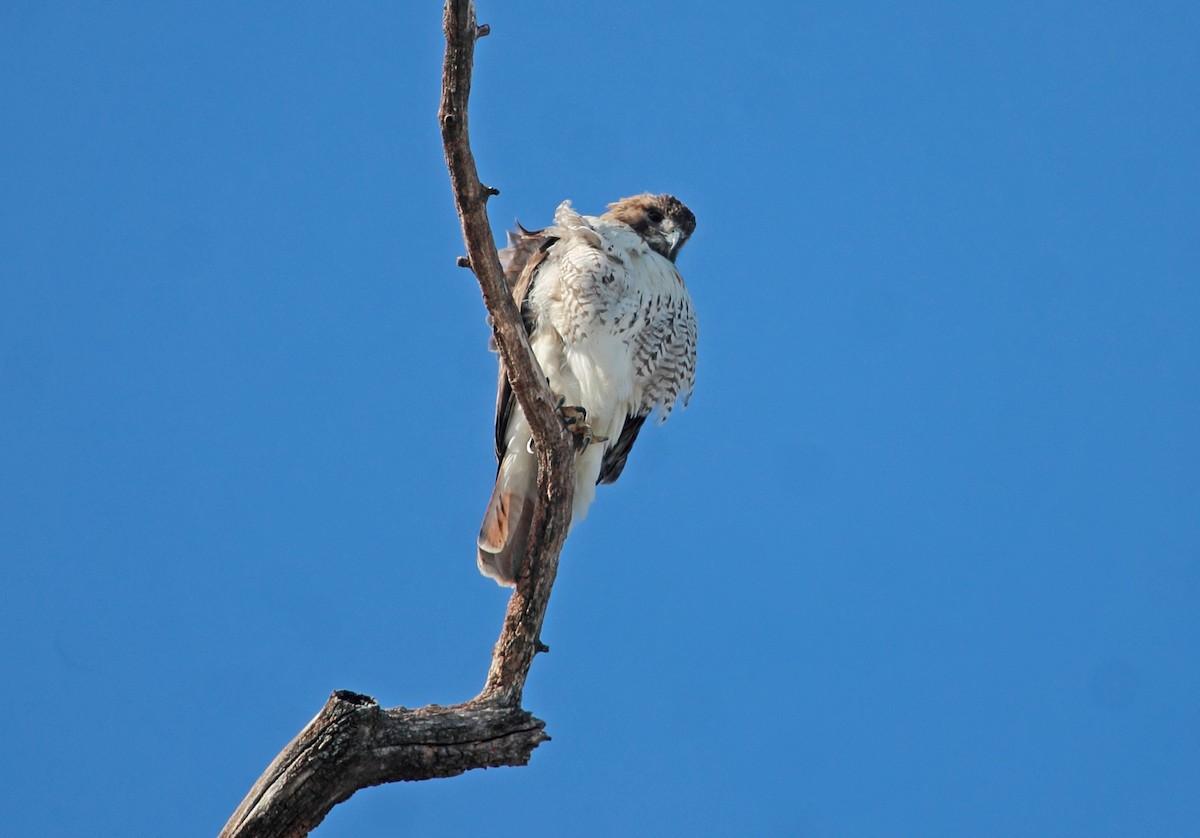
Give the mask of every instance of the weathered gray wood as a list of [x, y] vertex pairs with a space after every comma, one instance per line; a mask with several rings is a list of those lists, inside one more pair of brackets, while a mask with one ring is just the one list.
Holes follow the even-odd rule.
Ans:
[[412, 710], [401, 707], [382, 709], [372, 697], [344, 691], [335, 692], [318, 714], [272, 762], [223, 829], [221, 836], [300, 836], [308, 834], [332, 809], [359, 789], [390, 782], [455, 776], [473, 768], [526, 765], [534, 748], [547, 738], [543, 723], [521, 709], [480, 700], [447, 707], [433, 705]]

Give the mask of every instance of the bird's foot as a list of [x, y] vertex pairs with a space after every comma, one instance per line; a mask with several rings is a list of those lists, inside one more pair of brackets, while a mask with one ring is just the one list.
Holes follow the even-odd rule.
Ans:
[[558, 410], [566, 430], [572, 434], [574, 446], [578, 454], [584, 453], [592, 442], [603, 442], [609, 439], [605, 436], [595, 435], [586, 420], [587, 412], [583, 406], [568, 406], [564, 404], [565, 399], [560, 398]]

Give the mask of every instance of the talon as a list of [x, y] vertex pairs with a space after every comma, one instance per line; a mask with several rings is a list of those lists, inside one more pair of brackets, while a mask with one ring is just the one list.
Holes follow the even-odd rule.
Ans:
[[602, 442], [607, 441], [608, 437], [594, 436], [587, 422], [588, 410], [582, 406], [574, 405], [567, 405], [565, 396], [559, 396], [557, 402], [557, 409], [564, 429], [572, 435], [575, 449], [577, 454], [585, 452], [590, 444], [597, 441]]
[[574, 406], [565, 406], [560, 403], [558, 411], [564, 426], [569, 428], [577, 424], [584, 422], [586, 418], [586, 411], [582, 407]]

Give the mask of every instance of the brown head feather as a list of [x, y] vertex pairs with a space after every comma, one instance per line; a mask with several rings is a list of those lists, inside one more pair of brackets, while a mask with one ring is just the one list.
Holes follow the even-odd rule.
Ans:
[[691, 235], [696, 226], [695, 216], [684, 204], [672, 195], [644, 193], [622, 199], [609, 205], [609, 210], [603, 217], [624, 223], [640, 235], [654, 251], [673, 261], [679, 250]]

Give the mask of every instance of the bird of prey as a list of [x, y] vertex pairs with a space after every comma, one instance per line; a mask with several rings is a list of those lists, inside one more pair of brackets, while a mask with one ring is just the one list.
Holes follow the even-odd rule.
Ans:
[[[696, 226], [694, 214], [672, 195], [641, 194], [616, 201], [599, 217], [581, 215], [566, 201], [555, 210], [554, 225], [541, 230], [509, 233], [509, 246], [500, 253], [508, 283], [522, 316], [534, 352], [575, 441], [576, 455], [572, 527], [584, 519], [598, 483], [612, 483], [619, 477], [642, 425], [653, 412], [663, 422], [677, 403], [686, 403], [694, 383], [697, 327], [690, 296], [674, 261]], [[477, 540], [480, 572], [502, 585], [514, 585], [524, 553], [535, 502], [537, 469], [528, 423], [510, 387], [501, 361], [494, 440], [499, 463], [495, 487]]]

